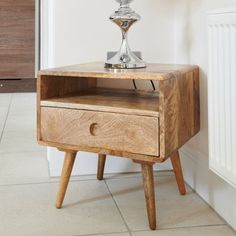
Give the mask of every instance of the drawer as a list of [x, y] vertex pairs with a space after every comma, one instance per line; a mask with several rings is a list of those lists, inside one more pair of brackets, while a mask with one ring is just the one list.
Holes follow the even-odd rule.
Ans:
[[159, 121], [157, 117], [152, 117], [111, 113], [91, 111], [44, 107], [41, 107], [41, 141], [50, 142], [88, 147], [101, 148], [110, 150], [123, 151], [140, 154], [148, 155], [159, 156]]

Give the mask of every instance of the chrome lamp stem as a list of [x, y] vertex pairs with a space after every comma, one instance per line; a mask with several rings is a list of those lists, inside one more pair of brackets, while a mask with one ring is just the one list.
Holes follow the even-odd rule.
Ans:
[[119, 26], [122, 32], [122, 43], [119, 51], [110, 59], [105, 63], [105, 68], [118, 69], [126, 69], [141, 68], [145, 68], [146, 66], [145, 62], [140, 58], [137, 57], [132, 51], [129, 46], [127, 37], [129, 29], [133, 24], [141, 19], [141, 17], [130, 8], [129, 5], [133, 0], [115, 0], [120, 3], [120, 8], [115, 13], [110, 16], [110, 20]]

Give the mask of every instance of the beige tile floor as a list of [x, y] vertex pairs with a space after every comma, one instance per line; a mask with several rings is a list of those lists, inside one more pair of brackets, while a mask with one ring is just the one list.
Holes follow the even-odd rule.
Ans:
[[236, 234], [192, 189], [188, 188], [188, 194], [184, 197], [179, 195], [172, 172], [163, 172], [155, 173], [156, 199], [158, 215], [158, 231], [150, 231], [148, 228], [144, 197], [142, 186], [142, 179], [140, 174], [128, 174], [106, 175], [106, 180], [100, 182], [93, 176], [73, 177], [69, 187], [64, 206], [61, 210], [55, 209], [54, 202], [58, 184], [58, 179], [49, 177], [45, 148], [38, 146], [35, 140], [36, 119], [35, 112], [35, 94], [0, 94], [0, 236], [69, 236], [73, 235], [122, 236], [190, 236], [232, 236]]

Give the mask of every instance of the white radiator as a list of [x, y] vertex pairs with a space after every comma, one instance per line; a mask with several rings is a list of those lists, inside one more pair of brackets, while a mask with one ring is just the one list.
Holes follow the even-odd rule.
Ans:
[[236, 187], [236, 9], [234, 10], [228, 10], [210, 13], [208, 17], [209, 57], [209, 81], [208, 85], [209, 107], [209, 141], [210, 163], [210, 169], [232, 185]]

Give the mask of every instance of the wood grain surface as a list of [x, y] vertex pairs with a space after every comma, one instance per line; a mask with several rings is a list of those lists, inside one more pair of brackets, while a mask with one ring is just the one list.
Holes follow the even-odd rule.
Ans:
[[94, 78], [115, 79], [126, 79], [130, 80], [134, 79], [141, 80], [165, 80], [173, 77], [173, 73], [179, 72], [183, 73], [187, 73], [199, 67], [196, 66], [184, 65], [179, 65], [157, 64], [147, 64], [147, 68], [139, 69], [120, 69], [122, 70], [106, 69], [104, 67], [104, 62], [94, 62], [96, 63], [91, 63], [69, 66], [58, 68], [39, 71], [39, 75], [65, 76], [72, 77]]
[[70, 94], [77, 94], [90, 88], [92, 88], [96, 87], [96, 79], [91, 79], [89, 78], [85, 80], [85, 79], [78, 77], [73, 77], [53, 76], [39, 76], [38, 80], [37, 89], [40, 96], [39, 98], [41, 102], [41, 100], [45, 100], [49, 98], [62, 97], [63, 97]]
[[134, 90], [114, 89], [94, 88], [80, 93], [57, 97], [44, 100], [41, 101], [41, 106], [48, 107], [56, 107], [61, 108], [76, 109], [97, 111], [138, 115], [153, 116], [159, 117], [159, 112], [158, 92], [151, 91], [147, 92]]
[[143, 180], [144, 189], [146, 202], [147, 212], [149, 223], [150, 229], [155, 230], [156, 228], [156, 215], [155, 196], [154, 182], [153, 169], [153, 165], [151, 164], [143, 164], [145, 163], [141, 164], [142, 168]]
[[168, 158], [162, 158], [159, 156], [148, 155], [132, 153], [131, 152], [116, 150], [112, 150], [100, 147], [91, 147], [79, 145], [66, 144], [55, 142], [45, 141], [38, 139], [38, 142], [40, 145], [54, 147], [59, 149], [60, 150], [69, 150], [82, 151], [100, 154], [108, 155], [118, 157], [126, 158], [138, 161], [143, 161], [151, 163], [163, 163]]
[[[134, 70], [107, 70], [103, 68], [103, 63], [92, 63], [43, 71], [39, 72], [38, 86], [38, 100], [37, 104], [38, 114], [37, 136], [39, 144], [55, 147], [66, 152], [66, 155], [57, 205], [60, 208], [64, 198], [66, 189], [73, 164], [73, 159], [76, 155], [70, 156], [77, 151], [85, 151], [99, 153], [98, 172], [98, 180], [103, 178], [106, 155], [111, 155], [129, 158], [142, 165], [143, 178], [149, 225], [152, 230], [156, 229], [156, 220], [155, 197], [153, 173], [153, 164], [163, 162], [170, 157], [172, 162], [179, 190], [182, 195], [186, 193], [179, 156], [177, 150], [199, 131], [200, 127], [199, 76], [199, 69], [195, 66], [149, 64], [146, 69]], [[115, 89], [104, 90], [97, 87], [99, 78], [112, 79], [124, 79], [155, 80], [159, 82], [158, 92], [150, 92], [131, 91]]]
[[181, 195], [185, 195], [186, 193], [185, 183], [184, 181], [182, 169], [181, 164], [179, 153], [178, 151], [173, 154], [172, 154], [170, 159], [171, 159], [172, 164], [174, 173], [176, 178], [176, 181], [178, 186], [179, 192]]
[[[147, 72], [139, 70], [126, 70], [121, 72], [111, 71], [103, 71], [106, 69], [101, 69], [102, 63], [92, 63], [82, 65], [44, 71], [40, 72], [38, 82], [38, 138], [39, 142], [44, 144], [48, 143], [62, 145], [78, 148], [86, 149], [87, 144], [77, 143], [58, 143], [54, 140], [46, 140], [41, 137], [41, 110], [40, 106], [60, 108], [75, 111], [79, 109], [96, 112], [112, 113], [122, 116], [122, 114], [130, 115], [149, 116], [149, 118], [160, 118], [159, 123], [154, 125], [152, 130], [158, 130], [160, 136], [154, 146], [158, 146], [160, 156], [155, 161], [160, 162], [166, 159], [175, 152], [200, 130], [199, 74], [199, 70], [197, 66], [165, 65], [153, 64], [147, 68]], [[114, 90], [110, 89], [105, 91], [97, 87], [97, 81], [100, 77], [121, 79], [126, 78], [139, 78], [145, 80], [149, 78], [150, 74], [159, 80], [158, 92], [152, 94], [147, 92], [142, 95], [143, 92], [124, 91], [119, 89]], [[112, 150], [111, 147], [99, 147], [90, 145], [89, 150], [98, 152], [101, 154], [114, 154], [129, 157], [135, 159], [133, 153], [126, 150], [122, 150], [123, 146], [118, 149]], [[136, 150], [135, 154], [140, 155], [138, 161], [143, 157], [150, 156], [151, 160], [158, 152], [146, 152]], [[97, 73], [98, 66], [102, 72]], [[124, 127], [129, 123], [123, 122]], [[152, 143], [145, 143], [151, 147]], [[78, 77], [71, 76], [76, 74]]]
[[24, 79], [29, 78], [35, 78], [35, 0], [16, 0], [1, 0], [0, 3], [0, 65], [0, 78], [11, 78], [9, 79], [16, 78]]
[[123, 151], [140, 154], [148, 155], [159, 156], [159, 147], [158, 118], [141, 116], [116, 114], [100, 112], [86, 111], [74, 110], [70, 109], [54, 108], [41, 107], [41, 140], [51, 142], [85, 146], [90, 147], [110, 149], [111, 150]]
[[106, 155], [102, 154], [99, 154], [98, 157], [98, 162], [97, 175], [97, 179], [99, 180], [103, 180], [104, 172], [105, 165], [106, 159]]
[[83, 78], [71, 77], [67, 77], [59, 76], [61, 77], [47, 76], [38, 76], [37, 83], [37, 139], [40, 140], [41, 124], [41, 111], [40, 107], [41, 105], [41, 101], [47, 99], [55, 97], [65, 96], [72, 93], [79, 93], [82, 91], [92, 88], [96, 86], [96, 79], [91, 79], [89, 78], [85, 80]]
[[36, 90], [36, 80], [35, 78], [29, 79], [30, 78], [26, 79], [0, 79], [0, 93], [8, 93], [25, 92], [35, 92]]
[[59, 210], [61, 208], [63, 203], [66, 192], [69, 182], [71, 174], [76, 156], [77, 153], [72, 151], [66, 151], [65, 156], [60, 182], [60, 185], [58, 193], [57, 192], [56, 206]]
[[160, 81], [159, 94], [159, 103], [160, 125], [160, 153], [161, 157], [167, 157], [177, 150], [182, 146], [191, 138], [199, 132], [200, 128], [200, 110], [199, 87], [199, 69], [194, 69], [193, 71], [186, 73], [182, 73], [176, 72], [172, 78], [168, 80]]

